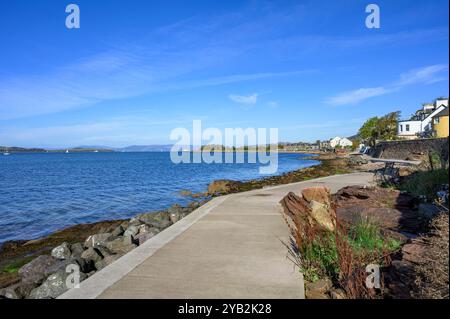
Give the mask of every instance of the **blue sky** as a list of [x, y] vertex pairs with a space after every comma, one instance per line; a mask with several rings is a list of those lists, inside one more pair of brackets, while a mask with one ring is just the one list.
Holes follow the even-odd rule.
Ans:
[[[124, 146], [134, 144], [168, 144], [171, 130], [177, 127], [191, 128], [192, 120], [201, 119], [204, 127], [256, 127], [278, 127], [281, 141], [313, 141], [332, 137], [353, 135], [366, 118], [397, 110], [406, 118], [425, 102], [439, 96], [448, 96], [448, 1], [360, 1], [356, 0], [267, 1], [71, 1], [79, 5], [81, 13], [81, 28], [69, 30], [65, 26], [65, 6], [72, 2], [59, 0], [32, 1], [17, 0], [0, 2], [0, 145], [59, 147], [86, 145]], [[365, 8], [368, 3], [377, 3], [381, 10], [381, 29], [367, 29]]]

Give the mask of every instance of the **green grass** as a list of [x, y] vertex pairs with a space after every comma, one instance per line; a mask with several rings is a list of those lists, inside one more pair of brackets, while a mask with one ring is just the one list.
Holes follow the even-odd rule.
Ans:
[[336, 246], [334, 235], [330, 233], [322, 237], [319, 237], [310, 244], [305, 246], [303, 252], [303, 257], [307, 262], [307, 266], [300, 270], [304, 273], [306, 278], [313, 282], [319, 280], [322, 273], [333, 278], [339, 273], [338, 258], [338, 252]]
[[407, 177], [404, 182], [400, 184], [398, 188], [401, 190], [407, 191], [417, 196], [422, 195], [426, 196], [430, 199], [435, 199], [437, 190], [438, 192], [443, 184], [449, 184], [448, 169], [437, 169], [439, 170], [427, 171], [422, 171], [416, 172]]
[[399, 248], [401, 244], [400, 242], [394, 239], [389, 238], [385, 238], [381, 233], [380, 228], [376, 224], [371, 222], [367, 220], [362, 220], [350, 228], [349, 233], [349, 242], [355, 252], [359, 253], [370, 252], [375, 252], [381, 254], [386, 251], [393, 251]]
[[[300, 270], [307, 281], [314, 282], [325, 276], [337, 281], [340, 275], [339, 256], [338, 248], [336, 245], [336, 238], [334, 233], [329, 232], [315, 237], [313, 241], [304, 245], [301, 249], [303, 262]], [[394, 239], [383, 236], [378, 225], [367, 220], [362, 220], [349, 228], [345, 240], [347, 240], [355, 256], [368, 256], [378, 262], [382, 262], [382, 258], [383, 254], [397, 250], [402, 243]]]

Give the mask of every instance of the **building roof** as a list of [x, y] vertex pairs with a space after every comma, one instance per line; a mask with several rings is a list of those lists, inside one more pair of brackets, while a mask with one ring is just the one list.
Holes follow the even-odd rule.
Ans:
[[402, 121], [398, 121], [398, 123], [407, 122], [423, 122], [419, 120], [400, 120]]
[[445, 108], [433, 117], [435, 117], [449, 116], [449, 108], [447, 107]]

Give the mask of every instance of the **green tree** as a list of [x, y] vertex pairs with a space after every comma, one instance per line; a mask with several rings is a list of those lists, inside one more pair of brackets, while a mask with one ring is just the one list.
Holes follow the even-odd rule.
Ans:
[[379, 119], [378, 117], [372, 117], [367, 120], [362, 126], [359, 130], [358, 134], [363, 140], [367, 141], [370, 146], [373, 146], [377, 137], [377, 130]]
[[363, 140], [367, 141], [370, 146], [374, 146], [377, 140], [391, 140], [396, 139], [397, 133], [397, 126], [400, 115], [400, 112], [396, 111], [387, 114], [381, 117], [373, 117], [367, 120], [359, 130], [358, 134]]
[[400, 116], [400, 112], [396, 111], [398, 112], [391, 112], [384, 116], [379, 119], [378, 124], [377, 130], [378, 132], [378, 138], [384, 140], [392, 140], [396, 139], [397, 135], [397, 131], [398, 121]]

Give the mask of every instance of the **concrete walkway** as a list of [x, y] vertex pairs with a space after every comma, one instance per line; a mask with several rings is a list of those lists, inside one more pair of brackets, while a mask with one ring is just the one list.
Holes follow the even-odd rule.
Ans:
[[304, 298], [302, 275], [287, 258], [287, 250], [282, 241], [288, 240], [288, 229], [280, 213], [281, 209], [278, 203], [290, 190], [298, 194], [303, 187], [323, 185], [330, 187], [333, 193], [346, 185], [366, 185], [371, 183], [374, 175], [367, 173], [340, 175], [224, 196], [216, 198], [165, 230], [118, 260], [81, 283], [79, 288], [72, 289], [59, 298], [261, 298]]

